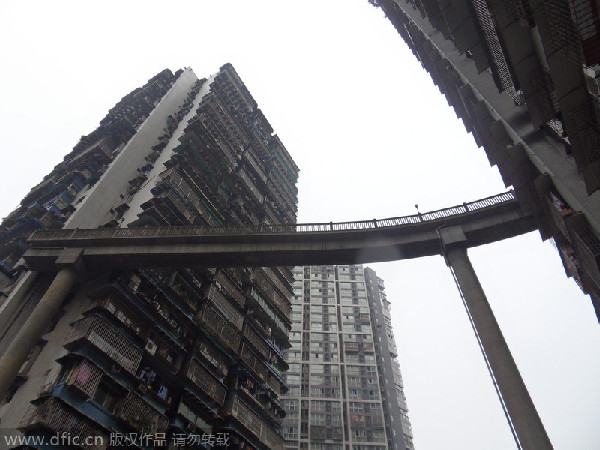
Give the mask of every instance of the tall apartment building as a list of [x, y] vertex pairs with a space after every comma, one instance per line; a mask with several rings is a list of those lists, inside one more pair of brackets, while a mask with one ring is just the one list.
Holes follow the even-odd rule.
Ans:
[[[288, 336], [291, 320], [292, 271], [288, 268], [190, 268], [183, 270], [137, 270], [80, 276], [57, 313], [38, 332], [41, 337], [21, 367], [0, 408], [2, 429], [18, 428], [26, 435], [54, 436], [63, 434], [83, 448], [104, 448], [110, 444], [153, 448], [157, 446], [173, 448], [282, 448], [283, 441], [279, 431], [283, 410], [279, 398], [284, 386], [281, 372], [287, 368], [282, 351], [289, 346]], [[19, 262], [28, 233], [37, 228], [100, 228], [200, 225], [224, 225], [296, 222], [298, 169], [232, 66], [228, 63], [209, 79], [198, 79], [192, 70], [164, 71], [123, 98], [101, 122], [99, 128], [83, 138], [56, 168], [22, 200], [20, 207], [1, 224], [2, 287], [5, 297], [0, 313], [0, 354], [4, 354], [14, 340], [34, 326], [30, 319], [54, 274], [29, 273]], [[83, 443], [86, 436], [102, 436], [104, 441]]]
[[600, 20], [598, 0], [369, 0], [381, 8], [456, 112], [479, 146], [484, 148], [491, 165], [497, 166], [506, 185], [512, 185], [523, 207], [537, 216], [543, 239], [554, 237], [567, 275], [574, 278], [584, 292], [589, 294], [600, 319]]
[[389, 308], [382, 280], [371, 270], [358, 265], [295, 267], [294, 298], [292, 302], [292, 330], [290, 334], [291, 347], [283, 353], [290, 367], [284, 378], [289, 389], [281, 401], [287, 413], [282, 425], [286, 449], [353, 450], [413, 449], [412, 436], [400, 374], [389, 314]]

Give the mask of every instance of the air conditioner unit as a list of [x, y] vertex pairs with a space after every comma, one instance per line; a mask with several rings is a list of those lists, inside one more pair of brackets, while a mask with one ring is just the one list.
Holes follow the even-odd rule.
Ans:
[[152, 355], [156, 354], [157, 346], [153, 341], [149, 340], [148, 340], [145, 347], [145, 350]]

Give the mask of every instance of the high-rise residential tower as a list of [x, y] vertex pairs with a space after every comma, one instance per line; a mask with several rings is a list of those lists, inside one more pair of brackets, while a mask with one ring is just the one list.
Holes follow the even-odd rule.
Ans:
[[287, 414], [282, 426], [286, 449], [355, 450], [412, 449], [412, 436], [394, 342], [389, 313], [389, 304], [385, 295], [383, 281], [371, 270], [357, 265], [295, 267], [294, 298], [292, 302], [292, 330], [290, 336], [291, 348], [284, 352], [290, 370], [284, 375], [288, 389], [282, 402]]
[[600, 319], [600, 20], [598, 0], [369, 0], [372, 4], [380, 6], [473, 136], [477, 144], [483, 147], [491, 164], [497, 166], [506, 185], [512, 185], [522, 207], [536, 216], [543, 238], [554, 238], [567, 275], [574, 278], [584, 292], [589, 294]]
[[[298, 169], [232, 66], [228, 63], [208, 79], [198, 79], [192, 70], [164, 71], [123, 98], [101, 122], [99, 128], [83, 138], [56, 168], [22, 200], [21, 205], [1, 224], [3, 303], [0, 312], [0, 354], [19, 369], [0, 407], [3, 430], [18, 428], [26, 435], [70, 437], [70, 443], [89, 449], [134, 444], [142, 448], [281, 448], [283, 443], [279, 430], [283, 410], [278, 399], [283, 388], [282, 371], [287, 367], [281, 351], [288, 346], [293, 275], [288, 268], [222, 268], [152, 269], [95, 273], [84, 270], [74, 253], [56, 276], [27, 271], [19, 260], [29, 233], [36, 228], [80, 228], [99, 235], [112, 228], [200, 225], [208, 226], [296, 222]], [[52, 309], [42, 298], [50, 283], [67, 296]], [[33, 342], [31, 351], [20, 343]], [[68, 446], [62, 440], [54, 449]], [[103, 440], [85, 441], [90, 436]]]

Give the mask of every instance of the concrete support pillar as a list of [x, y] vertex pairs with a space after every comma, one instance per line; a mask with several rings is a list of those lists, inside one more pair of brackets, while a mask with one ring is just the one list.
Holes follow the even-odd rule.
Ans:
[[78, 276], [74, 267], [67, 267], [60, 270], [42, 298], [5, 353], [0, 359], [0, 400], [4, 398], [12, 382], [31, 351], [50, 324], [76, 280]]
[[440, 232], [447, 262], [454, 274], [458, 285], [464, 298], [469, 314], [496, 382], [509, 417], [522, 448], [526, 450], [544, 450], [553, 448], [531, 398], [523, 381], [480, 283], [467, 255], [466, 248], [466, 239], [460, 227], [453, 227]]
[[38, 276], [38, 272], [27, 272], [17, 284], [7, 298], [0, 308], [0, 336], [2, 336], [9, 328], [17, 315], [20, 308], [22, 307], [28, 293], [34, 284]]

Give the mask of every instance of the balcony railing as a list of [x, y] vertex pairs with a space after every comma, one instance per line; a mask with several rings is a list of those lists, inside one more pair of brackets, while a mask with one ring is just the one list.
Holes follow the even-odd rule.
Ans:
[[224, 348], [236, 353], [237, 353], [240, 343], [240, 336], [230, 324], [224, 319], [209, 305], [205, 305], [201, 311], [198, 320], [199, 324], [205, 328], [209, 334], [215, 338]]
[[239, 287], [228, 277], [224, 271], [219, 271], [214, 280], [223, 288], [227, 295], [234, 299], [237, 304], [242, 308], [244, 307], [245, 303], [245, 297], [243, 293]]
[[197, 236], [231, 234], [276, 233], [317, 233], [343, 231], [355, 231], [386, 228], [401, 227], [450, 218], [498, 205], [517, 201], [513, 191], [505, 193], [468, 203], [427, 213], [376, 220], [368, 220], [349, 222], [342, 222], [295, 224], [296, 223], [225, 226], [195, 226], [173, 227], [139, 228], [62, 229], [45, 230], [36, 230], [28, 240], [32, 241], [53, 241], [59, 239], [90, 239], [144, 237]]
[[137, 394], [129, 391], [118, 403], [115, 409], [115, 416], [125, 422], [130, 426], [141, 433], [146, 434], [153, 434], [165, 432], [168, 425], [168, 419], [153, 408]]
[[267, 178], [262, 168], [256, 160], [253, 154], [253, 151], [249, 151], [245, 153], [245, 157], [248, 164], [251, 166], [255, 173], [256, 173], [263, 183], [266, 183]]
[[193, 384], [221, 406], [223, 405], [225, 400], [226, 390], [224, 386], [200, 364], [196, 360], [191, 359], [186, 372], [186, 376]]
[[232, 416], [263, 443], [264, 443], [266, 447], [272, 449], [283, 448], [283, 438], [268, 425], [239, 397], [235, 396], [232, 400], [230, 405], [225, 409], [224, 414]]
[[243, 170], [242, 170], [238, 172], [239, 177], [243, 180], [246, 185], [248, 189], [253, 195], [256, 201], [260, 204], [261, 204], [263, 200], [263, 196], [260, 193], [256, 187], [254, 183], [250, 178], [248, 174]]
[[88, 449], [105, 449], [108, 445], [108, 437], [104, 431], [98, 427], [94, 426], [78, 414], [55, 397], [49, 397], [42, 402], [37, 404], [31, 405], [19, 424], [18, 428], [22, 431], [28, 431], [40, 427], [46, 428], [58, 436], [63, 434], [70, 437], [72, 443], [76, 440], [82, 443], [86, 442], [86, 438], [90, 437], [98, 437], [93, 439], [91, 445], [81, 445], [81, 447]]
[[243, 317], [241, 313], [233, 306], [221, 292], [216, 285], [211, 285], [208, 296], [209, 299], [212, 303], [226, 319], [232, 323], [238, 330], [242, 330], [243, 321]]
[[285, 324], [280, 318], [278, 313], [276, 313], [271, 304], [267, 302], [257, 290], [253, 287], [250, 291], [250, 295], [256, 300], [259, 305], [278, 328], [280, 333], [286, 336], [288, 332]]
[[226, 376], [229, 370], [229, 362], [227, 358], [211, 343], [207, 339], [203, 339], [197, 346], [197, 352], [205, 358], [223, 377]]
[[258, 333], [247, 323], [245, 327], [243, 333], [245, 338], [250, 342], [255, 349], [261, 355], [265, 358], [268, 358], [269, 354], [269, 347], [262, 337], [260, 337]]
[[596, 280], [600, 279], [600, 243], [590, 230], [586, 232], [574, 232], [574, 243], [576, 251], [580, 258], [581, 267], [589, 274], [592, 279]]
[[240, 353], [241, 358], [251, 371], [256, 374], [258, 379], [265, 382], [268, 378], [269, 373], [268, 369], [262, 360], [258, 356], [247, 344], [243, 344]]
[[66, 383], [70, 388], [79, 392], [89, 398], [94, 396], [103, 374], [102, 370], [95, 365], [88, 361], [84, 360], [79, 363], [79, 364], [72, 372]]
[[564, 236], [568, 237], [569, 235], [565, 222], [565, 217], [573, 212], [559, 197], [552, 193], [549, 193], [546, 198], [548, 205], [548, 209], [552, 216], [553, 220], [555, 224], [563, 234]]
[[86, 341], [93, 345], [129, 372], [135, 375], [142, 357], [142, 351], [139, 349], [124, 336], [120, 333], [106, 320], [98, 316], [92, 315], [81, 320], [76, 323], [65, 341], [65, 347], [69, 348], [78, 342]]

